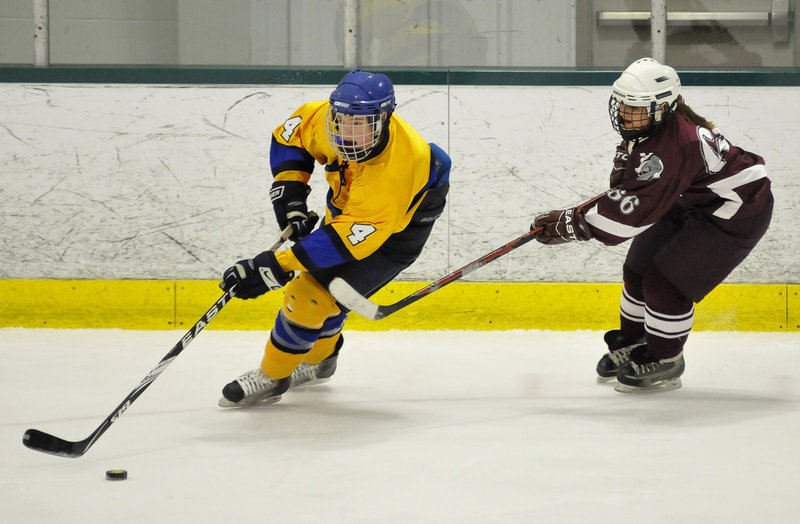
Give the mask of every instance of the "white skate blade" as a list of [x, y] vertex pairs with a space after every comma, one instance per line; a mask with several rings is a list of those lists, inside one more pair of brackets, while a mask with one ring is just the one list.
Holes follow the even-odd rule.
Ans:
[[291, 386], [290, 390], [291, 389], [302, 389], [307, 387], [314, 386], [326, 383], [330, 381], [331, 377], [326, 378], [319, 378], [300, 383], [301, 384]]
[[674, 390], [682, 387], [682, 382], [680, 378], [676, 378], [662, 381], [647, 387], [641, 387], [631, 386], [619, 383], [614, 387], [615, 391], [623, 393], [639, 393], [660, 392]]
[[598, 375], [596, 379], [597, 384], [598, 383], [605, 383], [610, 382], [616, 380], [616, 376], [608, 377], [603, 377]]
[[218, 402], [218, 406], [224, 408], [244, 408], [254, 406], [264, 406], [276, 403], [281, 399], [282, 395], [276, 395], [278, 396], [269, 397], [265, 399], [255, 399], [248, 402], [240, 402], [236, 403], [230, 401], [222, 396]]

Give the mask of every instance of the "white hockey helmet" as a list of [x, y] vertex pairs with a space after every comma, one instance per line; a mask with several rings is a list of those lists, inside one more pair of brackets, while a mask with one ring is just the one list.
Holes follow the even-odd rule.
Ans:
[[[676, 107], [681, 89], [681, 83], [676, 71], [671, 67], [660, 63], [656, 60], [648, 57], [637, 60], [625, 69], [621, 75], [613, 84], [611, 96], [609, 100], [609, 113], [614, 130], [626, 139], [635, 138], [649, 134], [663, 122], [668, 114]], [[647, 108], [647, 113], [651, 120], [651, 125], [642, 129], [630, 130], [622, 129], [619, 111], [621, 103], [631, 107], [642, 107]]]

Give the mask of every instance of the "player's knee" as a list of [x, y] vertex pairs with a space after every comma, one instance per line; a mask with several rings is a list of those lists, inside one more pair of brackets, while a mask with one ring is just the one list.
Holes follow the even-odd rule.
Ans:
[[647, 272], [642, 281], [642, 290], [645, 302], [650, 309], [661, 313], [678, 314], [688, 311], [692, 308], [693, 302], [666, 276], [656, 267], [656, 266], [652, 266]]
[[302, 271], [298, 276], [293, 279], [286, 287], [284, 298], [283, 314], [288, 320], [297, 325], [315, 329], [322, 329], [329, 318], [341, 314], [335, 300], [326, 289], [322, 286], [309, 274]]
[[627, 265], [623, 265], [623, 277], [624, 287], [632, 298], [639, 300], [643, 300], [643, 293], [642, 284], [643, 276], [640, 274], [634, 271]]

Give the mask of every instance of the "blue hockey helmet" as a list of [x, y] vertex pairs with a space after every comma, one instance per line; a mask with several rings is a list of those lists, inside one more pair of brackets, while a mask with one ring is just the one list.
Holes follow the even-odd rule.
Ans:
[[330, 97], [330, 102], [337, 110], [346, 114], [361, 115], [380, 113], [384, 111], [391, 114], [396, 105], [393, 85], [387, 76], [379, 73], [372, 73], [356, 69], [344, 76]]
[[354, 70], [345, 75], [331, 95], [326, 125], [328, 141], [341, 159], [349, 161], [361, 161], [368, 158], [378, 143], [396, 105], [393, 85], [386, 75], [358, 70]]

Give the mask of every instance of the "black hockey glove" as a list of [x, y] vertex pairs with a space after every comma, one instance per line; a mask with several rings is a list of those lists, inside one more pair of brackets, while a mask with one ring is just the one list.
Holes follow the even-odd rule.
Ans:
[[628, 149], [628, 140], [623, 140], [616, 148], [612, 170], [609, 179], [609, 184], [611, 189], [618, 187], [622, 182], [629, 156]]
[[265, 251], [252, 259], [240, 260], [224, 272], [222, 281], [219, 285], [223, 291], [227, 291], [236, 284], [235, 296], [244, 299], [255, 298], [271, 290], [279, 289], [286, 285], [293, 277], [294, 273], [284, 271], [280, 266], [273, 251]]
[[564, 210], [555, 210], [536, 216], [530, 229], [542, 228], [537, 234], [536, 240], [543, 244], [554, 245], [560, 244], [572, 241], [584, 241], [592, 239], [592, 234], [584, 217], [584, 209], [572, 208]]
[[285, 229], [287, 225], [291, 224], [294, 232], [290, 237], [291, 241], [296, 241], [312, 232], [320, 217], [309, 213], [306, 201], [311, 190], [309, 186], [302, 182], [296, 181], [277, 181], [272, 184], [270, 196], [274, 209], [278, 224], [281, 230]]

